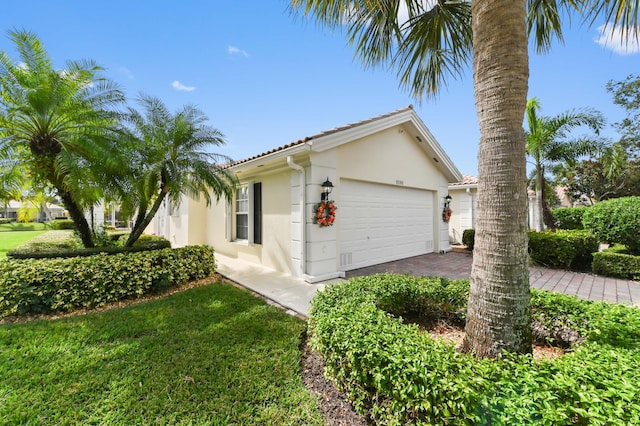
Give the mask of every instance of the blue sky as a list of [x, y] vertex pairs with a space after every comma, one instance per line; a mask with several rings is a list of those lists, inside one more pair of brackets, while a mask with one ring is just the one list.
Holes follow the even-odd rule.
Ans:
[[[227, 0], [194, 0], [149, 2], [117, 0], [105, 2], [72, 0], [25, 0], [2, 3], [0, 47], [16, 58], [6, 34], [9, 29], [29, 29], [39, 36], [56, 64], [62, 65], [65, 60], [91, 58], [107, 69], [106, 75], [121, 85], [132, 101], [140, 92], [159, 97], [174, 111], [185, 104], [195, 104], [207, 114], [211, 123], [226, 135], [228, 144], [215, 150], [236, 159], [241, 159], [328, 129], [388, 112], [411, 104], [463, 174], [476, 174], [479, 131], [475, 112], [471, 70], [460, 80], [451, 80], [436, 98], [418, 102], [401, 89], [394, 72], [384, 69], [367, 70], [359, 63], [343, 34], [318, 27], [314, 22], [289, 15], [286, 1], [247, 0], [242, 2]], [[621, 80], [630, 74], [640, 74], [640, 53], [622, 54], [614, 52], [615, 41], [604, 47], [597, 43], [599, 22], [589, 29], [574, 21], [573, 27], [566, 30], [565, 45], [555, 45], [551, 53], [541, 56], [532, 54], [529, 96], [539, 97], [544, 115], [555, 115], [575, 107], [590, 107], [600, 110], [611, 123], [622, 120], [625, 112], [613, 103], [604, 86], [610, 80]], [[618, 135], [612, 127], [603, 133], [614, 140]]]

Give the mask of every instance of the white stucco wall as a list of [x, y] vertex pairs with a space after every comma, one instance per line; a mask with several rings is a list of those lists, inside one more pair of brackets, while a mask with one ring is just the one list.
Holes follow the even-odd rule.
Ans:
[[453, 188], [449, 187], [449, 193], [452, 198], [450, 206], [453, 212], [449, 225], [449, 238], [452, 244], [462, 244], [462, 235], [464, 230], [474, 228], [475, 221], [477, 214], [477, 188]]

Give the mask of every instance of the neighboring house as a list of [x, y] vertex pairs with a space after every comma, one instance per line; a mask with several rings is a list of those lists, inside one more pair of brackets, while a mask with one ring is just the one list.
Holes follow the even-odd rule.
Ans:
[[[234, 163], [229, 166], [239, 179], [240, 185], [231, 204], [223, 201], [206, 208], [204, 202], [185, 199], [178, 208], [165, 203], [155, 222], [155, 233], [166, 237], [176, 246], [207, 243], [224, 255], [254, 263], [314, 282], [344, 276], [345, 271], [432, 252], [450, 251], [448, 224], [442, 220], [443, 203], [448, 190], [448, 183], [462, 179], [458, 170], [410, 105], [393, 112], [317, 134]], [[335, 223], [328, 228], [313, 223], [315, 207], [321, 198], [321, 186], [327, 179], [334, 185], [328, 199], [335, 201], [337, 209]]]
[[462, 244], [462, 235], [464, 230], [474, 228], [475, 224], [477, 205], [478, 178], [473, 176], [462, 174], [462, 180], [449, 184], [448, 188], [451, 198], [450, 207], [452, 211], [452, 215], [449, 224], [449, 239], [452, 244]]
[[[36, 218], [36, 221], [43, 222], [50, 221], [57, 218], [66, 217], [66, 210], [61, 206], [51, 203], [46, 203], [46, 205], [41, 208]], [[6, 204], [0, 202], [0, 218], [4, 218], [17, 219], [18, 215], [18, 212], [21, 208], [30, 206], [31, 202], [24, 202], [13, 200]]]

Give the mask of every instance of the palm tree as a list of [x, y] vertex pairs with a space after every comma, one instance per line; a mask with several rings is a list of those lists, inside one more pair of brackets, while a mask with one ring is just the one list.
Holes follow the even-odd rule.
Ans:
[[129, 153], [131, 164], [129, 185], [126, 189], [127, 196], [123, 198], [123, 206], [130, 211], [137, 210], [132, 231], [126, 243], [127, 247], [133, 245], [151, 221], [166, 198], [175, 206], [179, 206], [183, 194], [198, 200], [201, 195], [210, 206], [212, 193], [218, 201], [223, 196], [229, 201], [233, 196], [236, 180], [233, 174], [218, 164], [219, 160], [228, 161], [227, 157], [206, 151], [211, 145], [218, 146], [225, 143], [223, 134], [218, 130], [205, 124], [209, 120], [202, 111], [192, 106], [186, 106], [172, 114], [158, 98], [142, 95], [139, 100], [143, 114], [130, 107], [127, 117], [130, 127]]
[[[585, 13], [586, 19], [605, 16], [610, 23], [637, 29], [640, 0], [493, 0], [438, 0], [425, 2], [421, 0], [291, 0], [293, 11], [312, 16], [321, 23], [334, 27], [346, 27], [348, 39], [366, 65], [390, 64], [397, 69], [401, 84], [419, 98], [433, 93], [442, 86], [446, 75], [458, 75], [464, 70], [469, 56], [473, 57], [474, 90], [480, 128], [478, 200], [478, 213], [464, 351], [473, 351], [478, 357], [495, 357], [504, 350], [525, 353], [531, 351], [527, 237], [526, 146], [523, 124], [529, 75], [527, 31], [531, 34], [539, 51], [548, 50], [554, 37], [562, 40], [561, 15], [574, 9]], [[406, 10], [407, 20], [403, 22], [398, 19], [401, 5]], [[638, 36], [638, 31], [626, 30], [626, 37]]]
[[100, 75], [102, 69], [91, 60], [68, 61], [65, 68], [60, 70], [54, 68], [47, 52], [35, 34], [23, 31], [11, 31], [9, 35], [18, 52], [20, 60], [15, 63], [6, 52], [0, 51], [0, 154], [21, 151], [28, 154], [21, 158], [29, 170], [35, 183], [48, 183], [54, 188], [74, 222], [85, 247], [93, 247], [92, 235], [78, 198], [71, 189], [72, 174], [68, 165], [82, 162], [91, 167], [108, 167], [114, 157], [110, 148], [113, 140], [109, 133], [114, 123], [114, 115], [110, 109], [124, 100], [124, 95], [114, 84]]
[[537, 216], [539, 220], [535, 224], [535, 229], [539, 232], [543, 230], [545, 225], [551, 228], [555, 228], [549, 207], [545, 201], [544, 190], [546, 183], [545, 175], [546, 167], [558, 162], [574, 163], [579, 156], [594, 155], [604, 149], [604, 144], [600, 140], [589, 137], [584, 137], [573, 139], [568, 139], [570, 131], [577, 127], [588, 126], [597, 136], [604, 125], [605, 120], [601, 113], [592, 109], [586, 109], [568, 111], [554, 117], [539, 116], [540, 104], [538, 99], [534, 97], [527, 102], [526, 111], [526, 122], [529, 129], [525, 132], [527, 154], [531, 159], [534, 165]]

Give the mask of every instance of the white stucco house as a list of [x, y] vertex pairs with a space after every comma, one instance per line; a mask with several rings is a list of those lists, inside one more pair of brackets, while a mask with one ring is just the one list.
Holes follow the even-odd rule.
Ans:
[[[169, 239], [175, 247], [192, 244], [210, 244], [221, 254], [273, 269], [314, 283], [345, 275], [345, 271], [426, 253], [449, 251], [449, 226], [442, 218], [443, 202], [449, 190], [449, 182], [462, 181], [462, 175], [413, 109], [409, 106], [383, 115], [316, 134], [234, 163], [228, 166], [239, 178], [240, 185], [231, 204], [222, 200], [206, 208], [204, 201], [184, 200], [177, 209], [166, 204], [156, 217], [154, 232]], [[321, 199], [321, 185], [328, 180], [334, 185], [328, 199], [334, 200], [337, 210], [333, 226], [322, 227], [313, 223], [314, 209]]]
[[453, 213], [449, 222], [449, 238], [451, 243], [456, 244], [461, 244], [464, 230], [474, 228], [477, 208], [477, 201], [478, 181], [477, 177], [464, 174], [462, 174], [462, 178], [459, 182], [450, 183], [448, 187], [450, 197], [451, 195], [450, 207]]

